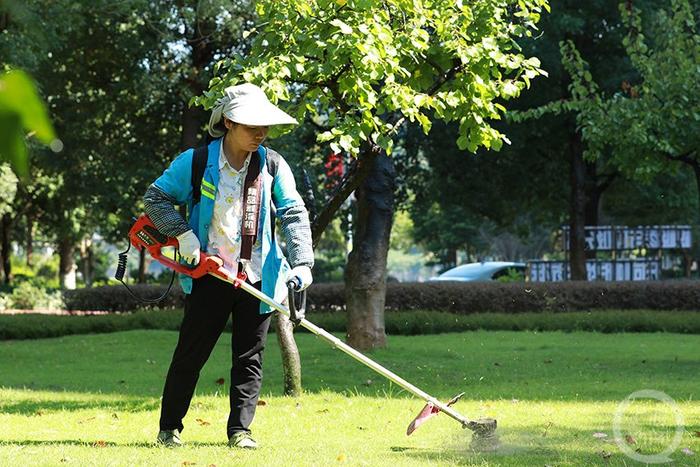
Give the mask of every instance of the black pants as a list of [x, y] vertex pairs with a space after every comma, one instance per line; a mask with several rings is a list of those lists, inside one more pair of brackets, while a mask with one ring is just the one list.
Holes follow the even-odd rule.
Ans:
[[[229, 438], [234, 432], [247, 431], [254, 417], [263, 375], [262, 360], [271, 314], [259, 315], [259, 300], [248, 293], [209, 275], [193, 281], [192, 293], [186, 296], [184, 316], [179, 335], [179, 339], [168, 372], [163, 393], [160, 423], [160, 430], [183, 429], [182, 421], [188, 410], [200, 372], [226, 325], [228, 318], [232, 314], [232, 359], [230, 397], [230, 412], [227, 425], [227, 434]], [[260, 290], [260, 281], [253, 285]]]

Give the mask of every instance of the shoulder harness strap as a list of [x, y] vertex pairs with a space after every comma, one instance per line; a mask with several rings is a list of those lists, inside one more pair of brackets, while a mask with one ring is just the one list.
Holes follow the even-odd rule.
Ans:
[[268, 173], [272, 176], [271, 190], [270, 205], [270, 212], [271, 234], [274, 239], [276, 226], [275, 217], [275, 212], [274, 205], [272, 199], [273, 194], [274, 196], [275, 181], [275, 177], [277, 173], [280, 157], [279, 153], [275, 151], [268, 148], [266, 155], [266, 164]]
[[205, 169], [208, 156], [208, 148], [206, 145], [195, 148], [192, 160], [191, 183], [193, 190], [193, 205], [199, 204], [201, 197], [201, 184]]

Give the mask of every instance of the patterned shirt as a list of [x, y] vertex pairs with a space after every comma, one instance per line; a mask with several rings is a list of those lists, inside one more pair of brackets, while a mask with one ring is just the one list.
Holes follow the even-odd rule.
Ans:
[[[249, 152], [242, 168], [237, 171], [230, 165], [223, 152], [223, 144], [221, 144], [219, 154], [219, 179], [210, 230], [208, 236], [208, 253], [217, 255], [222, 258], [227, 269], [235, 273], [237, 271], [241, 252], [241, 233], [243, 210], [243, 190], [248, 168], [252, 156]], [[259, 233], [252, 250], [251, 261], [244, 267], [251, 283], [261, 281], [262, 261], [262, 250]]]

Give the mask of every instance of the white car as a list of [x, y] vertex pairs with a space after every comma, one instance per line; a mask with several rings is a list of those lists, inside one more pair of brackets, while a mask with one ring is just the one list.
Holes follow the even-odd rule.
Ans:
[[526, 270], [526, 263], [512, 262], [481, 262], [477, 263], [471, 263], [458, 266], [447, 271], [435, 277], [428, 279], [431, 281], [458, 281], [462, 282], [471, 281], [488, 281], [497, 280], [502, 277], [521, 277], [524, 281]]

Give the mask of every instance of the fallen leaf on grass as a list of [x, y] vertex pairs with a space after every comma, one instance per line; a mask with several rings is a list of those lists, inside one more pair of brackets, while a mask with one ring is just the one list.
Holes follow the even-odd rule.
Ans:
[[103, 448], [107, 446], [107, 445], [106, 441], [102, 440], [98, 440], [91, 444], [92, 448], [93, 447]]
[[597, 439], [602, 439], [607, 438], [608, 435], [605, 433], [600, 432], [596, 432], [595, 434], [594, 432], [592, 436]]
[[700, 431], [695, 431], [694, 433], [695, 437], [700, 437]]
[[687, 448], [683, 448], [682, 450], [681, 448], [681, 452], [685, 454], [685, 455], [692, 456], [695, 454], [691, 449]]
[[625, 440], [627, 444], [632, 445], [636, 444], [636, 442], [635, 438], [628, 434], [626, 435], [625, 436]]
[[204, 420], [200, 418], [197, 418], [195, 421], [201, 426], [205, 426], [210, 425], [210, 422]]
[[258, 400], [257, 402], [257, 406], [265, 406], [267, 405], [266, 401], [262, 400]]
[[221, 385], [225, 384], [225, 380], [224, 378], [220, 378], [215, 381], [217, 383], [215, 384]]

